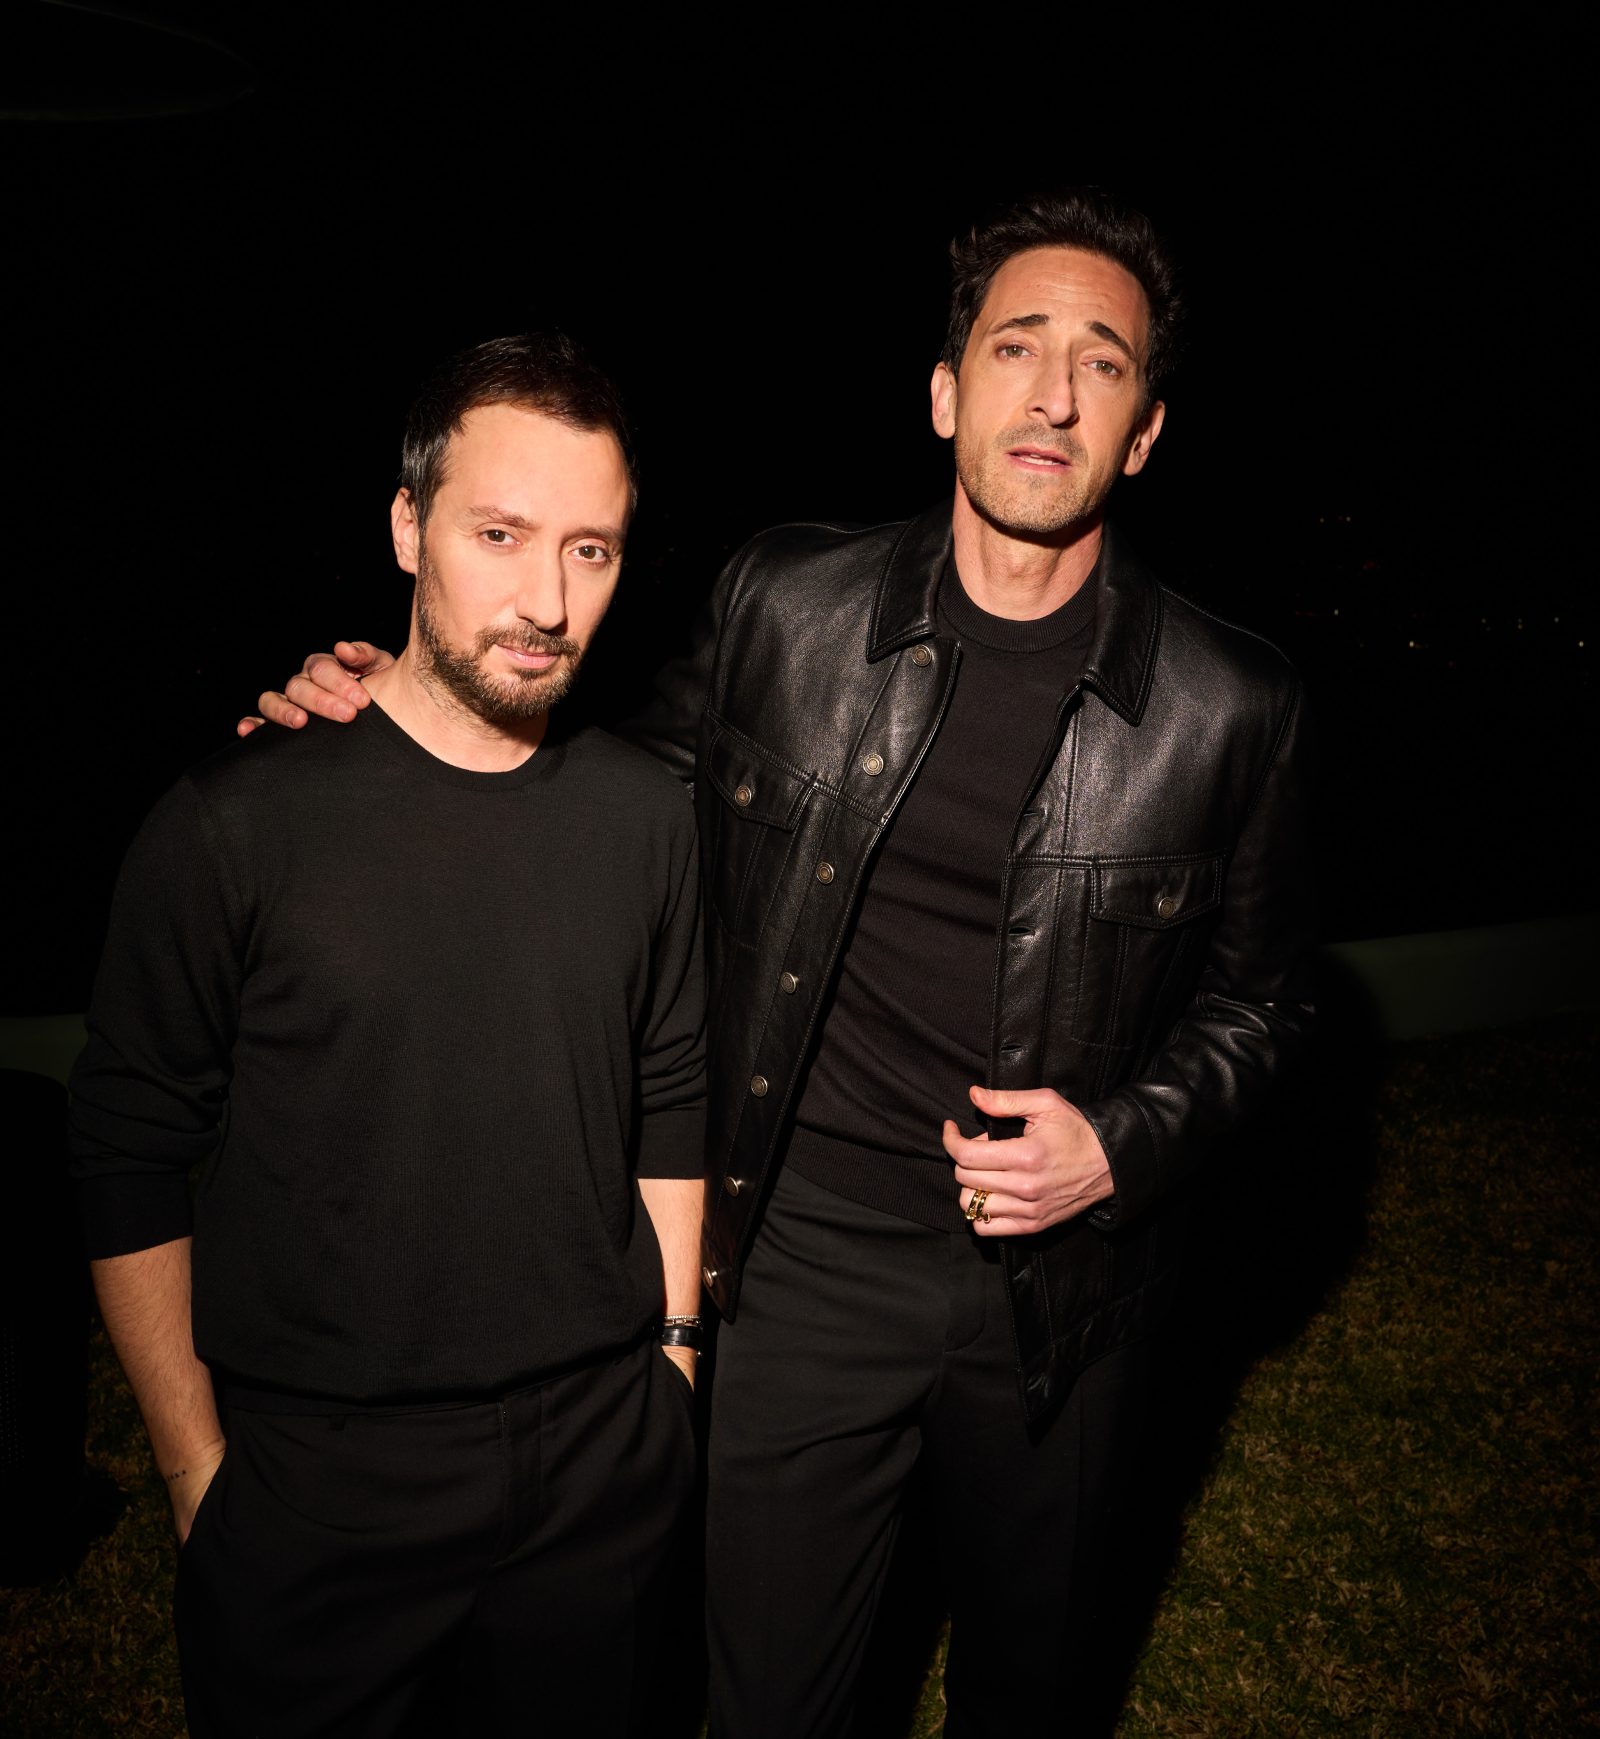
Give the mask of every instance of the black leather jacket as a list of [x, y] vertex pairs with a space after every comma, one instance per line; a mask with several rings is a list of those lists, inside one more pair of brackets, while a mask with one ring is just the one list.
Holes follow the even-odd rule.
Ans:
[[[1115, 1198], [1069, 1223], [1004, 1244], [1025, 1409], [1032, 1418], [1062, 1398], [1084, 1364], [1150, 1327], [1173, 1286], [1178, 1223], [1172, 1200], [1213, 1139], [1233, 1128], [1295, 1048], [1311, 1016], [1303, 979], [1311, 910], [1303, 837], [1301, 685], [1277, 650], [1158, 586], [1106, 531], [1095, 637], [1080, 683], [1062, 696], [1054, 741], [1013, 829], [997, 935], [988, 1084], [996, 1088], [1054, 1087], [1093, 1124], [1112, 1166]], [[790, 525], [758, 536], [724, 570], [690, 656], [665, 672], [653, 706], [628, 732], [695, 782], [706, 890], [712, 1072], [704, 1282], [725, 1316], [736, 1311], [740, 1272], [868, 863], [940, 724], [962, 654], [935, 630], [935, 595], [951, 542], [948, 505], [908, 523], [851, 531], [824, 525]]]

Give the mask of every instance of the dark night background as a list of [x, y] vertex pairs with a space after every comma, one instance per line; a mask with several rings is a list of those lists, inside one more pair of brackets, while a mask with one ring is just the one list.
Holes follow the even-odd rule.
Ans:
[[[491, 31], [461, 7], [327, 17], [253, 3], [222, 9], [151, 2], [115, 17], [35, 4], [13, 9], [0, 88], [6, 231], [7, 549], [10, 940], [5, 1013], [47, 1013], [84, 1006], [115, 864], [142, 812], [182, 767], [223, 744], [257, 692], [342, 633], [400, 644], [408, 594], [386, 547], [400, 417], [425, 365], [462, 342], [551, 321], [573, 329], [622, 380], [643, 454], [643, 499], [619, 600], [589, 679], [587, 706], [620, 711], [688, 623], [723, 559], [757, 528], [792, 517], [876, 521], [915, 513], [948, 488], [949, 452], [928, 430], [926, 380], [941, 339], [947, 238], [994, 197], [1073, 179], [1103, 181], [1150, 211], [1178, 246], [1192, 307], [1190, 347], [1151, 468], [1121, 493], [1116, 517], [1179, 589], [1284, 645], [1309, 677], [1321, 726], [1324, 935], [1331, 940], [1593, 910], [1582, 843], [1593, 784], [1590, 711], [1597, 631], [1586, 524], [1589, 284], [1575, 194], [1587, 131], [1556, 76], [1580, 51], [1557, 32], [1473, 46], [1341, 25], [1137, 41], [1112, 17], [988, 15], [920, 44], [766, 14], [645, 35], [618, 14]], [[141, 27], [133, 17], [200, 32], [218, 47]]]

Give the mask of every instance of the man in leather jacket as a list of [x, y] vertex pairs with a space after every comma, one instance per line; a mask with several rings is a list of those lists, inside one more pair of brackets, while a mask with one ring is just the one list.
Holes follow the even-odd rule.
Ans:
[[[1151, 1335], [1172, 1295], [1188, 1185], [1209, 1151], [1261, 1098], [1305, 1033], [1310, 896], [1303, 848], [1301, 685], [1279, 652], [1161, 587], [1104, 521], [1111, 484], [1142, 469], [1159, 434], [1178, 307], [1169, 262], [1146, 220], [1089, 191], [1013, 206], [957, 244], [949, 337], [932, 379], [933, 425], [956, 448], [956, 497], [918, 519], [859, 530], [805, 523], [758, 536], [722, 574], [688, 659], [670, 668], [632, 734], [694, 783], [705, 873], [712, 1071], [703, 1283], [723, 1315], [709, 1441], [708, 1598], [713, 1735], [730, 1739], [842, 1733], [912, 1468], [922, 1461], [934, 1484], [953, 1622], [945, 1681], [950, 1737], [1058, 1731], [1067, 1720], [1109, 1525], [1144, 1413]], [[350, 717], [360, 689], [326, 659], [263, 709], [295, 723], [294, 701]]]

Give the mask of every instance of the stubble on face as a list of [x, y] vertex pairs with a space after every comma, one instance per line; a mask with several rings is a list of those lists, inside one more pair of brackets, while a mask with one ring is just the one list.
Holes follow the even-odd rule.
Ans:
[[[515, 726], [541, 716], [570, 694], [580, 671], [583, 647], [571, 637], [548, 634], [525, 622], [483, 628], [468, 649], [457, 648], [444, 639], [434, 605], [440, 594], [439, 578], [424, 548], [418, 554], [416, 611], [419, 679], [426, 685], [437, 687], [455, 703], [492, 726]], [[498, 646], [509, 646], [527, 652], [559, 654], [563, 662], [542, 671], [508, 671], [502, 676], [491, 676], [482, 661]]]
[[[1055, 537], [1078, 530], [1098, 517], [1116, 477], [1094, 478], [1086, 449], [1072, 434], [1046, 423], [1023, 423], [1005, 429], [989, 441], [958, 425], [955, 438], [955, 459], [958, 478], [971, 505], [996, 528], [1011, 534]], [[1062, 475], [1043, 470], [1037, 478], [1019, 475], [1008, 454], [1021, 445], [1060, 453], [1072, 467]]]

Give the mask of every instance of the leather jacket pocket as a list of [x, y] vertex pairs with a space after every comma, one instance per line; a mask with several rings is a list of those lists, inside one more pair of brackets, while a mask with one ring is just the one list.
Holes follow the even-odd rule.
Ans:
[[1219, 908], [1222, 896], [1224, 853], [1163, 858], [1099, 860], [1092, 865], [1088, 912], [1077, 1009], [1077, 1037], [1087, 1041], [1139, 1052], [1152, 1029], [1161, 1029], [1186, 1004], [1203, 965], [1208, 916]]
[[811, 785], [810, 778], [781, 763], [738, 734], [723, 727], [712, 739], [706, 759], [705, 777], [716, 795], [704, 812], [709, 835], [703, 842], [703, 861], [708, 871], [708, 893], [712, 909], [726, 930], [740, 943], [757, 943], [788, 856], [796, 823]]

